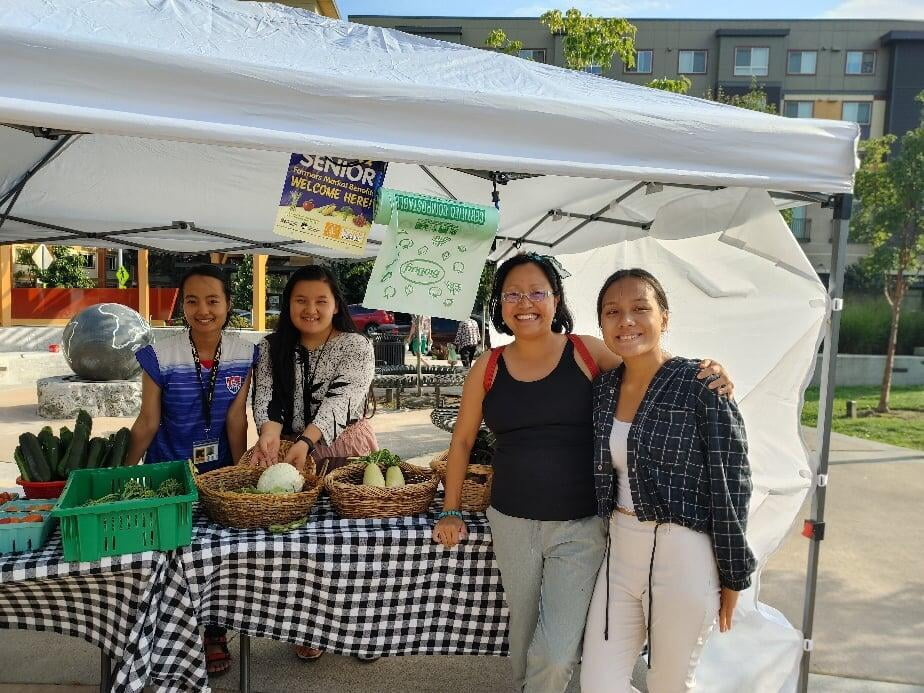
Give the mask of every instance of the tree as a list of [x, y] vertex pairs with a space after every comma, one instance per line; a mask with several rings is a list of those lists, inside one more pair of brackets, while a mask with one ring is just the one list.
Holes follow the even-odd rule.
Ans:
[[253, 256], [248, 254], [243, 256], [234, 273], [232, 280], [232, 303], [235, 308], [242, 309], [252, 306], [253, 300]]
[[330, 268], [337, 278], [348, 304], [361, 303], [365, 296], [366, 288], [374, 266], [374, 260], [354, 261], [347, 261], [343, 260], [331, 262]]
[[572, 8], [563, 13], [559, 10], [550, 10], [540, 16], [540, 20], [554, 34], [564, 34], [564, 55], [566, 64], [569, 68], [582, 70], [598, 64], [603, 71], [610, 68], [613, 57], [618, 57], [630, 68], [635, 66], [635, 45], [636, 27], [625, 19], [596, 17], [582, 14], [580, 10]]
[[777, 113], [776, 105], [768, 102], [766, 91], [752, 76], [749, 91], [743, 94], [728, 94], [720, 86], [715, 93], [708, 89], [705, 95], [706, 99], [749, 110], [773, 114]]
[[91, 288], [96, 286], [96, 282], [85, 274], [83, 267], [81, 255], [68, 246], [50, 246], [49, 251], [54, 259], [45, 270], [39, 269], [32, 258], [35, 246], [28, 249], [20, 249], [17, 253], [17, 262], [28, 267], [30, 273], [36, 281], [47, 287], [78, 288]]
[[[902, 304], [909, 287], [909, 281], [921, 269], [924, 253], [924, 120], [924, 113], [918, 126], [904, 134], [896, 151], [892, 148], [897, 139], [893, 134], [869, 140], [862, 145], [862, 163], [855, 179], [855, 194], [857, 199], [852, 224], [856, 240], [870, 244], [871, 252], [863, 261], [866, 268], [878, 270], [884, 276], [884, 292], [891, 309], [891, 319], [878, 413], [888, 412], [891, 383]], [[924, 91], [916, 99], [924, 105]]]
[[652, 80], [646, 84], [647, 87], [680, 94], [687, 94], [692, 84], [690, 79], [682, 75], [679, 79], [671, 79], [666, 77], [658, 78]]
[[517, 56], [522, 49], [523, 45], [522, 41], [516, 40], [510, 40], [502, 29], [496, 28], [489, 35], [485, 42], [485, 46], [493, 49], [499, 52], [510, 55]]

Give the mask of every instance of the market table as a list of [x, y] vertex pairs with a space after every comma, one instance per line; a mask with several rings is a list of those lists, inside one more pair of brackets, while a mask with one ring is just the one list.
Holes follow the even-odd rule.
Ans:
[[[241, 690], [249, 691], [249, 635], [321, 648], [333, 654], [377, 656], [433, 654], [504, 655], [507, 651], [507, 611], [498, 571], [495, 565], [490, 530], [483, 513], [466, 513], [469, 538], [451, 550], [433, 543], [431, 533], [440, 497], [426, 514], [400, 518], [345, 520], [335, 514], [326, 495], [314, 506], [307, 526], [279, 536], [262, 530], [237, 530], [221, 527], [198, 515], [194, 525], [192, 545], [177, 552], [198, 622], [218, 624], [241, 633]], [[190, 651], [181, 679], [196, 680], [203, 661], [201, 646]]]
[[[0, 556], [0, 628], [48, 630], [85, 639], [102, 650], [100, 691], [142, 691], [146, 683], [156, 685], [162, 693], [179, 690], [173, 686], [177, 664], [186, 662], [176, 654], [185, 651], [201, 652], [201, 641], [194, 619], [191, 623], [179, 617], [175, 605], [184, 602], [184, 584], [175, 552], [148, 552], [125, 555], [83, 563], [63, 561], [60, 534], [57, 530], [39, 551]], [[195, 683], [207, 686], [207, 680], [199, 678]], [[111, 672], [112, 661], [117, 665]]]

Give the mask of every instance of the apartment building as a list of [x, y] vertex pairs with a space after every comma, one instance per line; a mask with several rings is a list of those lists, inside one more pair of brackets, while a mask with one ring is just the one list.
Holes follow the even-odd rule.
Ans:
[[[781, 114], [788, 117], [839, 119], [857, 122], [865, 139], [891, 133], [899, 136], [919, 123], [920, 106], [914, 99], [924, 88], [924, 21], [866, 20], [793, 20], [629, 19], [638, 28], [636, 64], [631, 68], [617, 60], [607, 71], [595, 65], [589, 72], [642, 85], [655, 78], [687, 76], [692, 84], [689, 94], [700, 97], [720, 89], [729, 94], [746, 93], [756, 81]], [[535, 18], [430, 17], [351, 15], [353, 22], [396, 29], [417, 35], [483, 48], [490, 31], [501, 28], [511, 40], [522, 41], [521, 57], [564, 67], [564, 36], [554, 35]], [[816, 205], [796, 209], [791, 228], [820, 275], [829, 272], [831, 232], [831, 212]], [[849, 244], [847, 262], [854, 262], [867, 252], [862, 244]]]

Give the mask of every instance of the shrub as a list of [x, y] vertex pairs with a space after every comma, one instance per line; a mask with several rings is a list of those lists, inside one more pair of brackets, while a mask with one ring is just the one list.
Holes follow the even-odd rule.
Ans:
[[[847, 298], [842, 316], [838, 349], [840, 353], [882, 355], [886, 353], [891, 318], [889, 306], [884, 299], [861, 298], [853, 299]], [[906, 304], [903, 308], [899, 326], [896, 353], [900, 355], [911, 355], [915, 347], [924, 345], [924, 312], [909, 310]]]

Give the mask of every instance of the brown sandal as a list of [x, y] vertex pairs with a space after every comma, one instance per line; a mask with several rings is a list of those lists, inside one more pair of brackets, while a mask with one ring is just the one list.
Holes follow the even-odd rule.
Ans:
[[[230, 669], [231, 663], [231, 654], [227, 646], [227, 639], [225, 635], [218, 635], [214, 636], [205, 636], [204, 641], [206, 658], [207, 672], [209, 676], [219, 676], [225, 673]], [[209, 648], [219, 648], [210, 650]]]
[[308, 646], [307, 646], [296, 645], [294, 649], [296, 656], [301, 660], [309, 662], [319, 660], [325, 651]]

